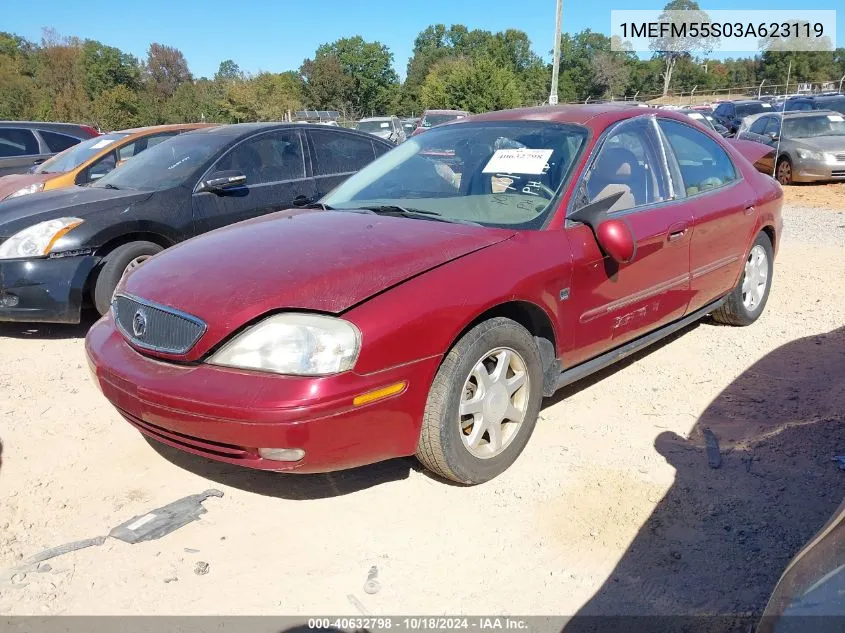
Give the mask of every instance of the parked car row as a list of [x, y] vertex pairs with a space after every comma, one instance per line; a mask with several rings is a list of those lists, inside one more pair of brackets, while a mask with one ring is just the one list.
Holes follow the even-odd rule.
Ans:
[[758, 114], [744, 120], [737, 135], [739, 139], [755, 141], [775, 149], [771, 171], [782, 185], [789, 185], [798, 182], [845, 180], [845, 115], [831, 110], [790, 111]]
[[385, 116], [364, 118], [356, 124], [356, 129], [378, 136], [395, 144], [399, 144], [411, 137], [421, 133], [430, 128], [470, 116], [469, 112], [457, 110], [426, 110], [421, 118], [404, 119], [400, 121], [397, 117]]
[[[185, 132], [185, 128], [151, 129], [100, 136], [94, 144], [58, 156], [49, 171], [67, 168], [77, 176], [59, 181], [66, 187], [15, 196], [0, 202], [0, 321], [79, 322], [82, 308], [92, 304], [102, 315], [108, 312], [115, 287], [124, 274], [163, 249], [207, 231], [273, 211], [313, 203], [350, 175], [393, 147], [389, 142], [345, 128], [288, 124], [241, 124], [205, 127]], [[109, 169], [142, 146], [147, 148], [117, 169]], [[51, 189], [50, 179], [43, 181], [44, 189]]]
[[89, 126], [63, 123], [8, 121], [0, 121], [0, 176], [9, 174], [24, 173], [55, 155], [85, 140], [100, 135], [97, 130]]
[[[781, 233], [782, 188], [752, 164], [771, 149], [748, 141], [729, 142], [683, 113], [599, 104], [494, 112], [431, 128], [389, 152], [387, 141], [354, 131], [289, 125], [229, 126], [192, 131], [162, 143], [86, 187], [37, 194], [0, 203], [0, 214], [19, 236], [0, 243], [4, 279], [30, 281], [4, 290], [44, 308], [55, 298], [75, 308], [91, 283], [102, 307], [111, 300], [111, 310], [89, 331], [85, 347], [98, 385], [128, 423], [151, 439], [215, 460], [272, 471], [325, 472], [412, 454], [437, 475], [473, 485], [497, 477], [517, 459], [531, 436], [543, 398], [709, 314], [731, 325], [751, 325], [765, 310]], [[296, 208], [224, 226], [293, 203]], [[108, 278], [100, 294], [93, 270]], [[45, 277], [64, 280], [38, 290]]]
[[75, 185], [84, 185], [97, 180], [142, 151], [180, 133], [207, 126], [205, 124], [176, 124], [123, 130], [102, 135], [80, 142], [32, 168], [26, 173], [0, 176], [0, 200]]

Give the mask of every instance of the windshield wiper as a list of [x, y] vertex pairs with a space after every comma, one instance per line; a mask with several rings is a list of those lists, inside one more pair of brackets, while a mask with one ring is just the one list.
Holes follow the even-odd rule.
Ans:
[[431, 220], [436, 221], [480, 226], [478, 223], [465, 220], [444, 217], [441, 213], [435, 211], [405, 207], [396, 205], [374, 205], [372, 206], [363, 206], [358, 208], [370, 211], [377, 214], [394, 215], [405, 217]]
[[107, 183], [100, 186], [103, 188], [114, 190], [121, 190], [121, 188], [110, 183]]

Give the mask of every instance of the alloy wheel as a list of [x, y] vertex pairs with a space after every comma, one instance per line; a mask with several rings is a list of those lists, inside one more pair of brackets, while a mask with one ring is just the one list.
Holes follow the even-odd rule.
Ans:
[[746, 261], [742, 289], [742, 299], [744, 307], [750, 312], [754, 312], [759, 306], [765, 295], [768, 282], [768, 257], [766, 251], [761, 245], [757, 244], [752, 249]]
[[473, 367], [463, 386], [459, 408], [459, 423], [464, 446], [475, 458], [488, 459], [497, 456], [507, 448], [516, 436], [525, 418], [530, 394], [529, 377], [526, 362], [518, 352], [509, 348], [497, 348], [484, 355]]

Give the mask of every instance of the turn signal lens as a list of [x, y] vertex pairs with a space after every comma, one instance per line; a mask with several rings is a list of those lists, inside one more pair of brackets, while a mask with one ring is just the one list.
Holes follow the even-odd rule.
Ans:
[[397, 394], [405, 390], [407, 383], [405, 380], [385, 387], [356, 396], [353, 400], [353, 406], [359, 406], [377, 401]]

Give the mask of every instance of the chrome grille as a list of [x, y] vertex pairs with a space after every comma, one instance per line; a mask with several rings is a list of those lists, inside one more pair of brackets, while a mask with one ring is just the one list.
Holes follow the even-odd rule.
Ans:
[[203, 321], [194, 316], [129, 295], [120, 294], [115, 297], [112, 306], [115, 321], [122, 333], [137, 347], [152, 351], [174, 354], [183, 354], [189, 351], [204, 333], [207, 326]]
[[839, 162], [845, 162], [845, 153], [839, 153], [835, 155], [835, 159]]

